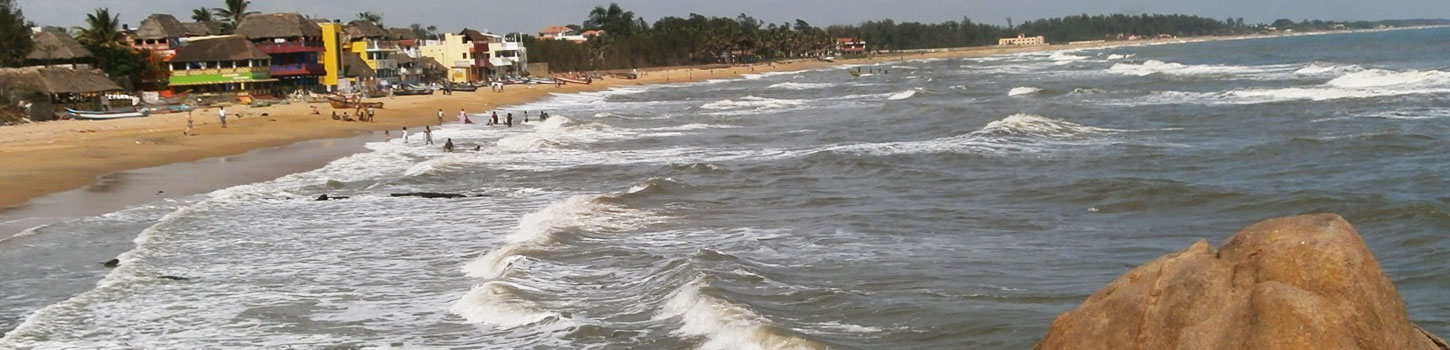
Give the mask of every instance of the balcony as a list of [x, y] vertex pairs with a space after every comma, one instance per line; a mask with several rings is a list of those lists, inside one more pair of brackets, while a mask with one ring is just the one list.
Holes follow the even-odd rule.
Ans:
[[171, 72], [171, 76], [175, 77], [182, 76], [224, 75], [231, 75], [249, 73], [266, 73], [270, 74], [271, 70], [270, 67], [238, 67], [236, 68], [221, 68], [199, 69], [175, 70]]
[[523, 49], [523, 45], [518, 42], [503, 42], [491, 44], [492, 51], [517, 51]]
[[493, 66], [499, 67], [506, 66], [510, 66], [514, 64], [515, 60], [511, 58], [507, 57], [495, 57], [489, 59], [489, 63]]
[[382, 70], [387, 69], [392, 70], [396, 70], [398, 67], [397, 61], [392, 59], [377, 59], [379, 60], [374, 60], [374, 64], [373, 68], [377, 70]]
[[325, 75], [326, 73], [325, 67], [321, 64], [313, 63], [298, 63], [300, 64], [274, 65], [270, 67], [271, 76], [284, 76], [307, 75]]
[[463, 68], [472, 67], [476, 64], [474, 60], [454, 60], [452, 67], [459, 68]]
[[293, 42], [285, 42], [281, 43], [271, 42], [265, 42], [257, 43], [258, 49], [268, 54], [278, 54], [308, 52], [324, 52], [325, 48], [321, 42], [307, 42], [295, 41]]

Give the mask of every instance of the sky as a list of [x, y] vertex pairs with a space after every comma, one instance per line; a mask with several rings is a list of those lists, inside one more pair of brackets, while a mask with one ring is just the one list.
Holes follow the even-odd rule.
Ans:
[[[741, 12], [773, 24], [802, 19], [816, 26], [859, 23], [866, 20], [890, 18], [899, 22], [910, 21], [932, 23], [969, 18], [976, 22], [1005, 24], [1010, 16], [1016, 24], [1026, 20], [1078, 14], [1143, 13], [1172, 13], [1197, 15], [1219, 19], [1243, 17], [1246, 23], [1267, 23], [1279, 18], [1341, 20], [1367, 20], [1421, 18], [1450, 18], [1450, 0], [1092, 0], [699, 0], [615, 0], [625, 9], [652, 22], [664, 16], [687, 17], [690, 13], [734, 17]], [[385, 26], [404, 27], [413, 23], [438, 26], [440, 31], [455, 32], [464, 28], [485, 29], [495, 33], [522, 32], [535, 33], [547, 26], [581, 23], [594, 6], [607, 6], [610, 1], [592, 0], [253, 0], [248, 10], [266, 12], [296, 12], [317, 17], [350, 20], [362, 11], [381, 12]], [[169, 13], [186, 22], [195, 8], [222, 6], [224, 0], [18, 0], [27, 19], [41, 25], [81, 26], [87, 13], [104, 6], [133, 27], [151, 13]]]

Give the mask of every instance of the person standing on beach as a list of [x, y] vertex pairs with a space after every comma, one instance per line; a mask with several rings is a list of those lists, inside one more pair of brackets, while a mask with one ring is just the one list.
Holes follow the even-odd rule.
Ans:
[[373, 108], [368, 106], [367, 111], [368, 121], [371, 122], [375, 121], [374, 119], [375, 113]]
[[428, 145], [432, 145], [433, 141], [431, 135], [431, 127], [429, 126], [425, 126], [425, 144]]
[[463, 110], [465, 109], [460, 109], [460, 111], [458, 115], [458, 122], [461, 124], [466, 124], [467, 120], [467, 116], [465, 111]]
[[439, 126], [443, 123], [444, 113], [442, 109], [440, 108], [437, 113], [437, 118]]
[[187, 136], [191, 136], [191, 134], [193, 127], [193, 119], [192, 110], [188, 110], [186, 120], [186, 128], [183, 133], [183, 134]]
[[226, 114], [225, 107], [221, 107], [220, 109], [219, 107], [219, 118], [222, 125], [222, 129], [227, 127], [226, 120]]

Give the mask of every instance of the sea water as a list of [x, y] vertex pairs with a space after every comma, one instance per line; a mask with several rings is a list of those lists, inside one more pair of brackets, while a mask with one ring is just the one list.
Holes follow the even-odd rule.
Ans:
[[[37, 227], [0, 238], [0, 348], [41, 349], [469, 348], [746, 349], [814, 348], [1029, 349], [1055, 318], [1131, 268], [1205, 238], [1217, 245], [1234, 231], [1260, 219], [1305, 213], [1338, 212], [1354, 223], [1404, 298], [1414, 321], [1433, 333], [1450, 336], [1450, 264], [1445, 263], [1450, 227], [1450, 58], [1450, 29], [1441, 28], [874, 63], [858, 67], [874, 74], [854, 78], [840, 67], [723, 80], [562, 94], [500, 112], [530, 113], [531, 121], [513, 128], [447, 124], [433, 133], [436, 142], [451, 138], [462, 152], [447, 153], [418, 139], [370, 143], [367, 150], [314, 171]], [[430, 199], [389, 195], [423, 191], [467, 194], [468, 198]], [[119, 254], [122, 265], [110, 271], [96, 264]], [[313, 202], [321, 193], [348, 199]]]

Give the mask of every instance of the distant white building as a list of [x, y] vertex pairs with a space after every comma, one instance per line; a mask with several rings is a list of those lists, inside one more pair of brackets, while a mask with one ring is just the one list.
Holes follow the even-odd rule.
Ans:
[[1045, 36], [1040, 36], [1028, 37], [1024, 34], [1020, 34], [1014, 38], [1003, 38], [999, 39], [999, 46], [1030, 46], [1045, 45]]

